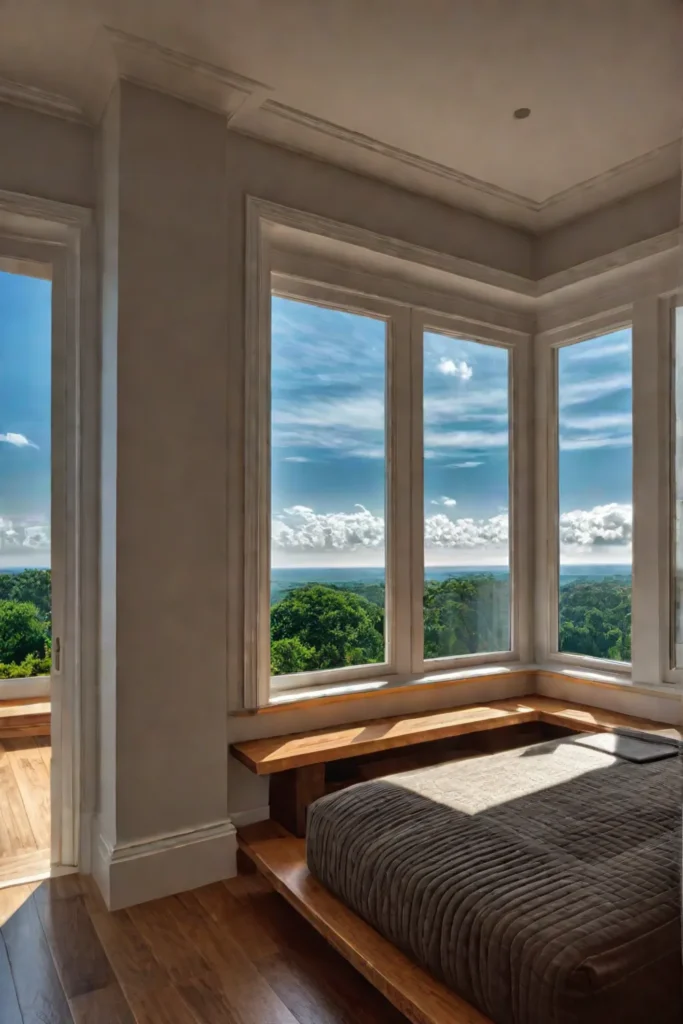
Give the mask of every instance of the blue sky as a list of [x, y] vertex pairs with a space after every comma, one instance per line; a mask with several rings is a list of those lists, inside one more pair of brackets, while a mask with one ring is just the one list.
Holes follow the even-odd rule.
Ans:
[[[382, 565], [384, 560], [384, 452], [385, 324], [380, 320], [275, 297], [272, 306], [272, 497], [274, 566]], [[503, 565], [507, 563], [508, 459], [508, 352], [504, 349], [436, 334], [424, 336], [425, 492], [425, 560], [428, 565]], [[563, 562], [628, 562], [630, 558], [631, 472], [630, 405], [630, 332], [623, 331], [561, 349], [558, 360], [560, 387], [560, 527]]]
[[49, 566], [50, 562], [51, 330], [51, 282], [20, 275], [0, 272], [0, 568], [27, 566]]

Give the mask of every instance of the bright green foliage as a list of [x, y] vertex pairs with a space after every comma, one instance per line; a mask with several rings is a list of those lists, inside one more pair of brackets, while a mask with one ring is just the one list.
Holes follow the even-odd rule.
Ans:
[[445, 580], [428, 582], [425, 587], [424, 600], [424, 653], [425, 659], [509, 650], [509, 587], [507, 581], [488, 573], [466, 577], [450, 577]]
[[33, 655], [28, 655], [20, 664], [6, 664], [0, 663], [0, 678], [23, 678], [42, 675], [49, 675], [51, 670], [51, 657], [40, 658]]
[[[340, 585], [306, 584], [293, 589], [271, 608], [271, 671], [275, 675], [380, 662], [384, 657], [384, 585], [361, 583]], [[509, 582], [491, 573], [480, 573], [426, 583], [424, 598], [424, 646], [427, 659], [509, 649]], [[610, 578], [599, 581], [574, 581], [560, 588], [560, 650], [627, 662], [631, 660], [631, 582], [622, 578]]]
[[0, 678], [21, 678], [51, 673], [51, 570], [28, 569], [18, 573], [0, 573]]
[[0, 573], [0, 600], [8, 600], [22, 602], [30, 602], [35, 605], [41, 618], [48, 623], [51, 618], [51, 570], [33, 569], [28, 569], [18, 573]]
[[622, 661], [631, 661], [631, 583], [615, 578], [607, 578], [600, 581], [575, 581], [560, 588], [560, 651]]
[[292, 590], [271, 609], [272, 674], [295, 671], [306, 671], [380, 662], [384, 660], [384, 620], [383, 609], [349, 590], [317, 584], [309, 584]]
[[47, 636], [46, 625], [40, 618], [36, 606], [28, 602], [20, 602], [8, 600], [0, 600], [0, 662], [19, 664], [30, 654], [41, 658], [45, 657]]

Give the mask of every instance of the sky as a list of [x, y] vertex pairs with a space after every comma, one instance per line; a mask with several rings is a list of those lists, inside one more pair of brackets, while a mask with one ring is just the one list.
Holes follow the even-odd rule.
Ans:
[[[384, 321], [274, 296], [272, 306], [272, 558], [273, 567], [383, 566], [384, 562], [385, 518], [385, 326]], [[508, 387], [509, 356], [505, 348], [429, 333], [424, 338], [425, 561], [428, 566], [504, 566], [508, 564], [509, 450]], [[631, 562], [631, 332], [625, 330], [560, 349], [558, 358], [560, 449], [560, 531], [562, 564]]]
[[50, 567], [51, 429], [51, 282], [0, 271], [0, 569], [27, 567]]

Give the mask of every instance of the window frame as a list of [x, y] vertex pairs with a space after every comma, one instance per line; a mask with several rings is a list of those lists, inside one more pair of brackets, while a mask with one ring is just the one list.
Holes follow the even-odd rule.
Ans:
[[[410, 541], [406, 521], [410, 504], [408, 422], [394, 412], [406, 400], [410, 402], [409, 344], [410, 322], [405, 308], [372, 296], [315, 282], [302, 280], [272, 269], [270, 294], [314, 305], [380, 320], [385, 323], [385, 542], [385, 658], [384, 662], [276, 676], [269, 676], [269, 695], [323, 685], [338, 685], [364, 679], [399, 675], [410, 670], [410, 624], [407, 597], [410, 584], [408, 560], [401, 559], [401, 552]], [[264, 599], [261, 613], [264, 650], [267, 636], [269, 667], [270, 661], [270, 619], [271, 521], [270, 400], [271, 378], [268, 374], [268, 439], [263, 461], [267, 463], [267, 478], [263, 482], [263, 494], [267, 492], [266, 509], [267, 527], [262, 527], [262, 546], [267, 544], [268, 556], [262, 568], [268, 572], [267, 611]]]
[[[559, 651], [559, 595], [560, 579], [559, 506], [560, 460], [559, 437], [559, 401], [558, 354], [561, 349], [623, 329], [631, 329], [633, 342], [634, 333], [630, 308], [597, 315], [582, 323], [537, 334], [535, 349], [536, 391], [536, 455], [537, 459], [536, 512], [539, 529], [539, 547], [536, 565], [537, 660], [541, 663], [555, 663], [569, 667], [611, 672], [626, 676], [632, 673], [632, 664]], [[632, 576], [635, 568], [635, 550], [632, 546]], [[633, 421], [636, 415], [632, 398]]]
[[[413, 380], [421, 383], [413, 409], [413, 468], [412, 481], [415, 506], [413, 510], [413, 578], [416, 582], [412, 592], [413, 612], [413, 672], [418, 673], [444, 671], [492, 663], [527, 662], [532, 656], [529, 615], [531, 572], [528, 534], [523, 527], [526, 512], [531, 510], [531, 473], [528, 464], [530, 433], [529, 399], [530, 393], [530, 359], [531, 339], [510, 336], [510, 332], [435, 310], [417, 309], [412, 314]], [[508, 353], [508, 489], [510, 608], [510, 650], [430, 659], [424, 659], [423, 593], [425, 576], [424, 537], [424, 444], [423, 403], [424, 399], [423, 340], [426, 332], [505, 349]]]
[[[244, 603], [244, 665], [243, 698], [245, 707], [262, 707], [283, 693], [344, 686], [358, 681], [403, 684], [479, 666], [505, 666], [529, 660], [533, 647], [530, 618], [530, 545], [522, 524], [530, 516], [533, 481], [527, 466], [531, 423], [530, 353], [533, 336], [492, 307], [490, 321], [454, 312], [453, 304], [471, 312], [472, 303], [444, 294], [442, 304], [434, 301], [435, 295], [413, 287], [409, 303], [396, 299], [386, 282], [364, 273], [347, 274], [341, 273], [335, 285], [336, 269], [327, 263], [322, 273], [301, 274], [301, 260], [292, 260], [286, 249], [273, 245], [267, 231], [252, 239], [250, 266], [256, 271], [251, 283], [247, 282], [247, 319], [245, 453], [245, 508], [259, 511], [245, 516]], [[386, 611], [388, 656], [384, 663], [270, 677], [270, 386], [270, 306], [272, 293], [337, 309], [383, 318], [387, 324], [386, 541], [387, 604]], [[427, 329], [509, 350], [510, 504], [511, 650], [425, 661], [423, 654], [424, 508], [423, 500], [422, 371], [423, 330]], [[410, 416], [397, 416], [394, 410], [408, 407]], [[414, 302], [423, 295], [428, 305]]]
[[[539, 541], [536, 568], [536, 663], [591, 673], [603, 673], [639, 684], [654, 685], [683, 681], [683, 672], [672, 672], [671, 661], [673, 561], [671, 505], [671, 368], [672, 338], [669, 294], [651, 292], [615, 308], [537, 333], [535, 349], [536, 430], [536, 511]], [[633, 486], [632, 595], [632, 662], [626, 663], [558, 651], [559, 615], [559, 476], [557, 352], [560, 348], [629, 327], [632, 335]]]

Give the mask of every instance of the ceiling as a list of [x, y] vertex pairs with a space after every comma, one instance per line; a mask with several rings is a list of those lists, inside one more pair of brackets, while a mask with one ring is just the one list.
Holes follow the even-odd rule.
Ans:
[[[0, 76], [64, 95], [91, 113], [103, 88], [104, 70], [114, 66], [113, 47], [102, 27], [107, 25], [249, 79], [252, 97], [232, 126], [461, 204], [479, 206], [504, 219], [527, 219], [565, 203], [570, 215], [672, 177], [679, 167], [683, 105], [682, 14], [681, 0], [336, 0], [333, 4], [313, 0], [5, 0], [0, 3]], [[531, 108], [527, 120], [512, 117], [517, 107]]]

